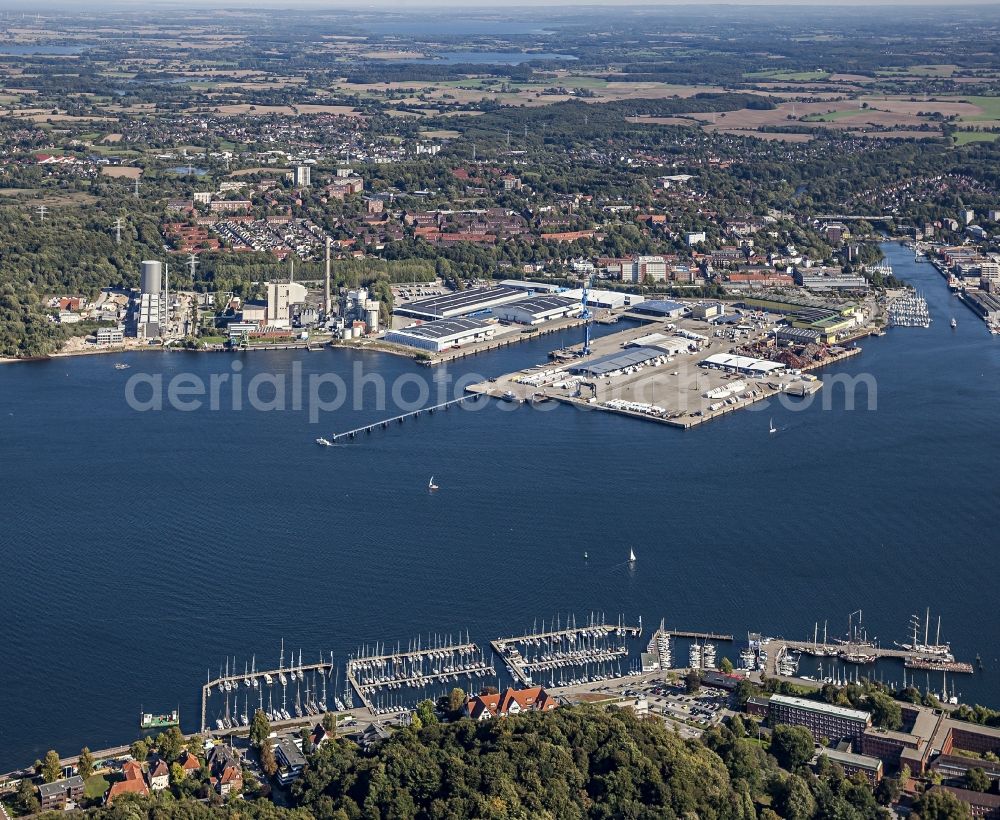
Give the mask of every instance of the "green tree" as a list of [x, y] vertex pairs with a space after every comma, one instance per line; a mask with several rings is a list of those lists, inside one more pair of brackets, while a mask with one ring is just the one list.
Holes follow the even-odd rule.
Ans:
[[812, 758], [814, 751], [814, 743], [812, 735], [806, 728], [799, 726], [790, 726], [782, 724], [774, 728], [771, 740], [770, 751], [782, 767], [789, 770], [794, 770], [808, 762]]
[[465, 705], [467, 698], [463, 689], [456, 687], [449, 692], [448, 705], [449, 711], [453, 714], [459, 713]]
[[931, 788], [918, 799], [914, 806], [914, 810], [919, 814], [920, 820], [971, 820], [971, 814], [968, 806], [960, 801], [951, 793], [942, 788]]
[[889, 696], [879, 692], [873, 692], [868, 695], [868, 702], [874, 724], [880, 727], [896, 731], [902, 727], [902, 714], [900, 704]]
[[36, 789], [28, 778], [22, 778], [18, 786], [15, 798], [16, 805], [24, 814], [33, 814], [38, 812], [40, 808], [40, 803], [36, 793]]
[[725, 674], [729, 674], [733, 673], [734, 669], [732, 662], [727, 657], [723, 657], [719, 665], [720, 671]]
[[132, 758], [141, 763], [149, 757], [150, 749], [148, 742], [144, 739], [140, 738], [135, 741], [130, 745], [129, 752]]
[[332, 735], [336, 733], [338, 721], [338, 714], [328, 711], [322, 717], [321, 724], [326, 731]]
[[986, 792], [990, 789], [992, 782], [981, 767], [970, 768], [966, 773], [965, 778], [966, 788], [979, 792]]
[[434, 705], [431, 700], [425, 699], [417, 704], [416, 711], [416, 715], [420, 720], [422, 726], [428, 726], [438, 722], [437, 718], [434, 711]]
[[93, 774], [94, 768], [94, 759], [88, 747], [84, 746], [80, 753], [77, 766], [78, 774], [85, 780]]
[[816, 802], [806, 782], [800, 776], [792, 774], [787, 780], [779, 793], [778, 805], [781, 815], [788, 820], [809, 820], [816, 812]]
[[186, 778], [186, 774], [184, 769], [179, 763], [175, 762], [170, 765], [170, 781], [173, 786], [177, 786], [184, 782]]
[[888, 806], [898, 800], [902, 790], [900, 782], [897, 778], [887, 777], [883, 777], [876, 786], [874, 793], [875, 798], [880, 805]]
[[49, 750], [45, 756], [42, 768], [42, 775], [45, 782], [50, 783], [60, 779], [62, 772], [62, 768], [58, 753], [54, 750]]
[[265, 738], [259, 749], [260, 760], [262, 769], [269, 777], [274, 776], [278, 768], [277, 763], [271, 742], [269, 738]]
[[271, 732], [271, 728], [267, 716], [262, 710], [258, 709], [255, 713], [252, 721], [249, 735], [249, 739], [252, 746], [256, 748], [261, 749], [270, 736]]
[[690, 669], [685, 676], [685, 686], [688, 694], [693, 694], [699, 691], [701, 684], [701, 675], [699, 671], [695, 669]]
[[183, 750], [185, 745], [184, 738], [178, 727], [174, 726], [157, 736], [155, 743], [158, 754], [162, 757], [169, 763], [177, 759]]

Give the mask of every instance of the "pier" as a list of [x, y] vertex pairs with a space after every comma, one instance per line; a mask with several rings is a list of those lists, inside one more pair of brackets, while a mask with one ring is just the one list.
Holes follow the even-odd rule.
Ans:
[[350, 430], [339, 433], [332, 434], [329, 441], [334, 442], [346, 438], [353, 439], [361, 433], [371, 433], [378, 429], [386, 429], [394, 422], [401, 424], [408, 418], [415, 418], [424, 413], [432, 415], [437, 410], [447, 410], [451, 407], [469, 401], [474, 401], [480, 397], [480, 393], [469, 393], [460, 397], [429, 407], [422, 408], [395, 416]]
[[406, 651], [385, 652], [384, 647], [371, 654], [361, 653], [347, 662], [346, 680], [372, 715], [394, 710], [381, 709], [372, 700], [372, 696], [379, 692], [455, 682], [465, 679], [492, 677], [495, 673], [493, 666], [485, 661], [481, 648], [466, 638], [465, 642], [440, 641], [428, 648], [421, 648], [418, 640]]
[[576, 627], [575, 618], [569, 619], [573, 623], [564, 628], [557, 622], [556, 629], [545, 630], [544, 622], [541, 630], [522, 635], [496, 639], [490, 642], [491, 647], [504, 661], [513, 676], [524, 686], [533, 684], [533, 673], [597, 664], [620, 665], [621, 658], [628, 658], [629, 652], [624, 643], [612, 644], [610, 638], [640, 637], [642, 630], [641, 618], [638, 626], [626, 625], [622, 619], [616, 624], [609, 624], [592, 616], [584, 626]]
[[[859, 665], [870, 665], [880, 660], [893, 659], [902, 661], [906, 667], [923, 670], [972, 673], [972, 664], [947, 660], [937, 653], [903, 648], [888, 648], [865, 643], [818, 643], [811, 641], [799, 641], [780, 639], [771, 639], [766, 644], [768, 651], [765, 673], [769, 676], [779, 677], [777, 663], [779, 656], [790, 650], [817, 657], [837, 658], [845, 663]], [[773, 645], [776, 651], [770, 651]]]
[[[231, 695], [235, 693], [237, 702], [242, 685], [247, 701], [251, 693], [257, 693], [259, 702], [263, 700], [263, 689], [279, 685], [282, 690], [282, 700], [284, 701], [289, 682], [303, 682], [307, 673], [318, 672], [327, 679], [335, 667], [331, 656], [330, 661], [321, 661], [317, 663], [286, 666], [280, 665], [278, 669], [266, 670], [255, 670], [241, 674], [234, 672], [208, 679], [201, 687], [201, 718], [200, 731], [204, 733], [211, 730], [207, 723], [208, 700], [214, 689], [221, 695]], [[224, 728], [239, 728], [240, 722], [237, 717], [239, 713], [237, 704], [232, 715], [226, 715], [233, 725]], [[321, 712], [326, 711], [325, 696], [323, 700], [316, 703], [316, 711]], [[307, 705], [304, 710], [309, 714], [314, 714]]]

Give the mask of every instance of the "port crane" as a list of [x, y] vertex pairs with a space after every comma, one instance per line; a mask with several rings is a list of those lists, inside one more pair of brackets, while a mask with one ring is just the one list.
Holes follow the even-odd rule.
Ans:
[[581, 301], [582, 310], [580, 315], [584, 322], [584, 340], [581, 355], [586, 356], [590, 354], [591, 350], [591, 324], [592, 314], [588, 305], [588, 289], [592, 278], [588, 275], [583, 278], [583, 283]]

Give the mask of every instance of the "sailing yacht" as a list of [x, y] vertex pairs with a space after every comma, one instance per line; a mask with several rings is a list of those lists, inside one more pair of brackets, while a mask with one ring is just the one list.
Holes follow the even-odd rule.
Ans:
[[631, 548], [630, 547], [629, 557], [629, 561], [630, 563], [634, 563], [636, 561], [636, 557], [633, 549]]
[[440, 488], [435, 484], [433, 480], [433, 476], [431, 476], [428, 485], [428, 491], [434, 491]]
[[770, 420], [769, 425], [769, 434], [773, 434], [777, 432], [777, 428], [774, 426], [773, 421], [773, 416]]

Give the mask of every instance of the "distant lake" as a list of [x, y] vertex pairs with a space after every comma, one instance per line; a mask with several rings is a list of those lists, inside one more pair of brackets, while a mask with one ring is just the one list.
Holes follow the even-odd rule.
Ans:
[[435, 55], [435, 61], [450, 64], [461, 64], [466, 63], [496, 65], [517, 65], [525, 62], [537, 60], [559, 60], [576, 61], [577, 57], [570, 55], [550, 53], [541, 53], [483, 51], [479, 52], [460, 51], [458, 52], [445, 52]]
[[56, 44], [22, 44], [0, 43], [0, 55], [57, 55], [78, 54], [90, 48], [89, 44], [60, 45]]

